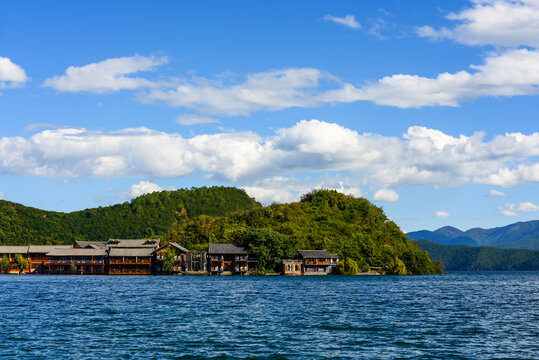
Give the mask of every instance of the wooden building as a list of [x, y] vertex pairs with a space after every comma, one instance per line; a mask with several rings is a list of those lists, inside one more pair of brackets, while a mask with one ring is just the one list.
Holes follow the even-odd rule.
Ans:
[[188, 271], [188, 254], [191, 252], [185, 248], [174, 242], [170, 242], [160, 247], [153, 252], [154, 256], [153, 260], [152, 273], [161, 274], [166, 272], [164, 268], [165, 252], [168, 251], [172, 251], [174, 255], [173, 273], [178, 273]]
[[302, 260], [303, 270], [303, 275], [326, 275], [331, 272], [331, 257], [326, 250], [299, 250], [299, 253]]
[[113, 247], [109, 250], [107, 259], [108, 261], [108, 275], [149, 275], [151, 271], [152, 260], [154, 248], [131, 248]]
[[302, 275], [302, 266], [303, 268], [302, 260], [298, 259], [283, 259], [282, 264], [282, 274], [285, 275]]
[[50, 256], [47, 254], [57, 249], [63, 249], [65, 250], [73, 248], [71, 245], [28, 245], [28, 255], [29, 265], [28, 272], [35, 272], [43, 274], [48, 273], [50, 260]]
[[213, 244], [210, 242], [207, 255], [208, 262], [207, 269], [211, 274], [220, 274], [224, 273], [239, 274], [245, 274], [251, 271], [257, 271], [257, 263], [256, 259], [252, 258], [249, 250], [243, 246], [232, 244], [215, 243]]
[[[0, 260], [5, 256], [9, 262], [9, 267], [7, 271], [9, 273], [17, 274], [21, 271], [15, 267], [15, 258], [18, 253], [20, 255], [27, 260], [28, 256], [28, 245], [23, 246], [0, 246]], [[28, 271], [28, 269], [23, 269], [23, 271]]]
[[106, 251], [102, 249], [74, 248], [67, 249], [59, 248], [48, 252], [47, 255], [50, 259], [48, 263], [45, 263], [50, 274], [105, 274], [105, 263]]

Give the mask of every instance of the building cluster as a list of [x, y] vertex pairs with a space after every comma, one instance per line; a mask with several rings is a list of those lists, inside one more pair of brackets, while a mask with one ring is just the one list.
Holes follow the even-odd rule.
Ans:
[[[132, 275], [145, 275], [171, 273], [224, 275], [229, 274], [247, 274], [256, 272], [258, 268], [257, 260], [246, 247], [234, 244], [210, 243], [207, 252], [192, 252], [176, 243], [171, 242], [161, 246], [159, 239], [111, 239], [106, 242], [77, 241], [72, 245], [38, 245], [16, 246], [0, 246], [0, 260], [6, 258], [9, 263], [7, 271], [11, 273], [47, 274]], [[334, 272], [339, 259], [337, 255], [328, 253], [324, 250], [299, 250], [299, 259], [283, 259], [281, 268], [283, 275], [326, 275]], [[20, 269], [16, 262], [17, 257], [24, 259], [28, 265], [26, 269]]]

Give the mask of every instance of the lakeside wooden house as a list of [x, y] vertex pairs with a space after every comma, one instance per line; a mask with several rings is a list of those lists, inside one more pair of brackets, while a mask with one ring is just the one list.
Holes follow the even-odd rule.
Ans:
[[[17, 254], [21, 255], [23, 258], [28, 259], [28, 244], [23, 246], [0, 246], [0, 260], [5, 256], [9, 262], [9, 266], [8, 273], [12, 273], [15, 274], [19, 273], [19, 269], [16, 268], [15, 263], [15, 258]], [[24, 269], [23, 271], [28, 271], [28, 269]]]
[[245, 274], [251, 271], [257, 271], [257, 260], [251, 257], [251, 253], [246, 247], [234, 244], [214, 243], [210, 243], [208, 248], [207, 259], [208, 263], [207, 268], [211, 274], [221, 274], [225, 273], [238, 274]]
[[300, 259], [284, 259], [282, 262], [282, 273], [285, 275], [325, 275], [333, 273], [339, 260], [339, 256], [336, 254], [330, 254], [325, 250], [299, 250]]
[[282, 264], [282, 271], [283, 275], [302, 275], [302, 271], [303, 265], [302, 260], [298, 259], [283, 259]]
[[109, 275], [147, 275], [151, 274], [151, 267], [154, 248], [110, 248], [107, 259], [108, 261], [107, 265]]
[[48, 273], [49, 269], [50, 258], [49, 253], [57, 249], [70, 249], [73, 247], [70, 245], [28, 245], [28, 257], [29, 265], [28, 272]]
[[58, 248], [48, 252], [46, 256], [51, 260], [45, 263], [48, 267], [48, 273], [53, 274], [89, 274], [96, 275], [105, 273], [105, 261], [106, 253], [105, 249], [79, 248], [69, 248], [71, 249]]
[[173, 251], [174, 255], [173, 273], [177, 273], [189, 270], [188, 261], [188, 256], [191, 252], [185, 248], [174, 242], [170, 242], [160, 247], [154, 251], [154, 259], [152, 269], [152, 273], [165, 273], [164, 264], [164, 255], [166, 251]]

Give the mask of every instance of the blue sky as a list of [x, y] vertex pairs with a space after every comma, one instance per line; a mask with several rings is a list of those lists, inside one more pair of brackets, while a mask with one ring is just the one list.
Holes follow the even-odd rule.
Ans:
[[302, 1], [252, 2], [105, 1], [77, 2], [2, 1], [0, 20], [0, 198], [44, 209], [69, 211], [118, 203], [147, 192], [193, 186], [228, 185], [242, 188], [262, 203], [294, 201], [310, 189], [323, 187], [365, 197], [381, 207], [405, 232], [451, 225], [461, 228], [502, 226], [517, 221], [537, 219], [539, 208], [539, 119], [539, 0], [395, 1]]

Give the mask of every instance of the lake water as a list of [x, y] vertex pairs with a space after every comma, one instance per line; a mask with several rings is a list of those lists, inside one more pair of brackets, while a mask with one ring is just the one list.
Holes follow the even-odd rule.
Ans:
[[84, 359], [107, 358], [140, 359], [395, 359], [539, 359], [539, 272], [453, 273], [441, 276], [375, 277], [165, 277], [51, 276], [0, 276], [0, 359]]

